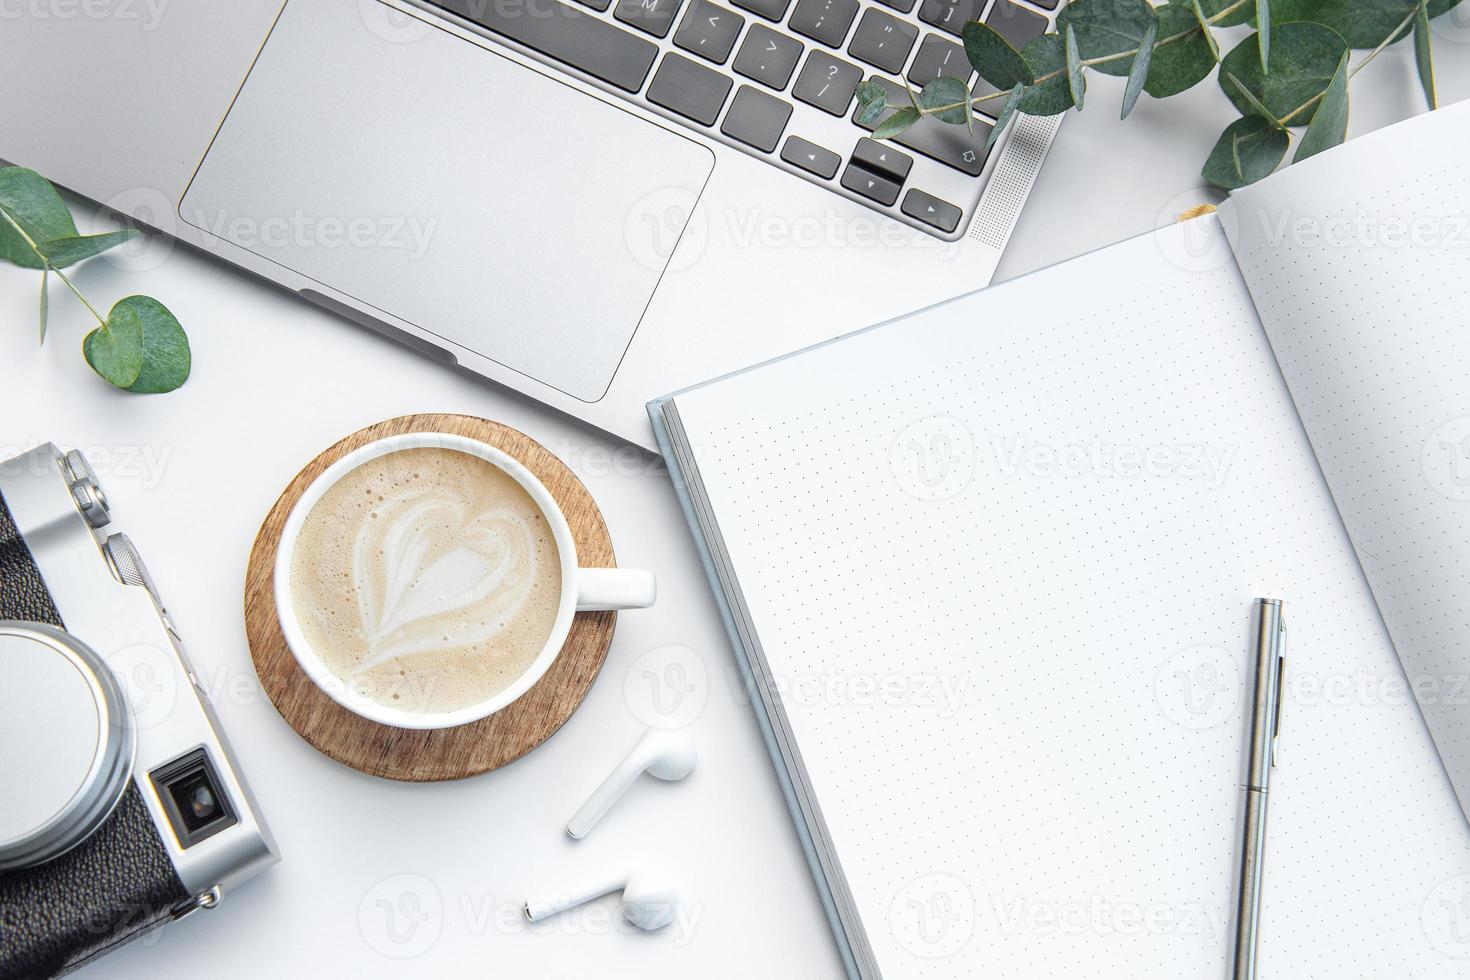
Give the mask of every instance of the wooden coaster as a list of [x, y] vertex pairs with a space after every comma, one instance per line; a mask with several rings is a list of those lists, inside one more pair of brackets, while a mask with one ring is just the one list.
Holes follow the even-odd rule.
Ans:
[[561, 653], [546, 674], [528, 692], [500, 712], [469, 725], [434, 731], [399, 729], [369, 721], [337, 705], [306, 676], [286, 645], [275, 611], [273, 575], [280, 532], [290, 512], [312, 481], [334, 461], [369, 442], [391, 435], [428, 431], [463, 435], [488, 443], [518, 459], [545, 485], [566, 514], [581, 567], [614, 567], [615, 558], [608, 530], [597, 505], [580, 480], [547, 449], [519, 431], [491, 421], [462, 415], [422, 414], [389, 420], [356, 432], [324, 451], [296, 476], [272, 508], [256, 538], [248, 566], [244, 601], [247, 638], [260, 682], [284, 720], [309, 743], [332, 759], [371, 775], [409, 781], [453, 780], [499, 768], [525, 755], [557, 731], [582, 702], [600, 670], [612, 640], [616, 618], [615, 612], [578, 613]]

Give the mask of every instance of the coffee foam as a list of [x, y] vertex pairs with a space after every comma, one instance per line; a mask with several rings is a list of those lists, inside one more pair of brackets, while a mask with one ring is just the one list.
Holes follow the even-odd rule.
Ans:
[[474, 705], [495, 696], [524, 674], [541, 651], [555, 624], [562, 591], [559, 550], [539, 506], [519, 483], [489, 461], [451, 449], [427, 448], [393, 452], [358, 466], [327, 490], [305, 519], [291, 560], [291, 601], [309, 645], [354, 695], [411, 712], [437, 713]]

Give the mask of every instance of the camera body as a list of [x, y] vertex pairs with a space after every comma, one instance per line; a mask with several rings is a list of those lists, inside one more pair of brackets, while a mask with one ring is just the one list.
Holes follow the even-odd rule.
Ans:
[[0, 979], [61, 975], [169, 921], [218, 904], [222, 894], [280, 859], [172, 623], [139, 556], [126, 535], [108, 532], [111, 519], [105, 494], [83, 456], [46, 444], [0, 465]]

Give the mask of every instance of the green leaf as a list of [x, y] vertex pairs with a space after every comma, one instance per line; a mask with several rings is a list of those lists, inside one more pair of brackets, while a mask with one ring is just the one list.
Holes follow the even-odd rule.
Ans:
[[1120, 118], [1126, 119], [1133, 109], [1140, 95], [1143, 91], [1149, 74], [1158, 26], [1157, 22], [1150, 25], [1141, 41], [1140, 47], [1129, 74], [1123, 98]]
[[1256, 116], [1247, 116], [1232, 123], [1222, 134], [1209, 156], [1202, 171], [1202, 176], [1213, 185], [1226, 189], [1241, 187], [1270, 174], [1282, 160], [1289, 145], [1288, 133], [1274, 127], [1266, 120]]
[[1191, 5], [1178, 3], [1169, 3], [1157, 9], [1159, 24], [1158, 33], [1159, 41], [1155, 46], [1145, 89], [1153, 98], [1166, 98], [1187, 90], [1207, 77], [1216, 66], [1216, 59], [1200, 27]]
[[49, 305], [49, 296], [48, 292], [49, 280], [49, 270], [43, 270], [40, 291], [39, 316], [39, 328], [40, 342], [44, 344], [47, 332]]
[[1086, 83], [1083, 68], [1081, 64], [1074, 30], [1069, 26], [1064, 31], [1064, 52], [1068, 89], [1072, 99], [1078, 109], [1083, 107]]
[[1257, 0], [1257, 9], [1258, 41], [1260, 60], [1263, 72], [1268, 69], [1272, 25], [1269, 0]]
[[857, 120], [860, 125], [869, 126], [874, 124], [886, 106], [886, 92], [883, 86], [873, 79], [868, 79], [859, 84], [856, 90], [856, 96], [861, 109]]
[[[0, 168], [0, 207], [37, 243], [77, 236], [77, 229], [68, 210], [53, 186], [34, 171], [18, 167]], [[0, 259], [29, 269], [42, 269], [44, 265], [21, 235], [6, 221], [0, 220]]]
[[1051, 75], [1047, 80], [1028, 85], [1019, 105], [1019, 112], [1041, 116], [1060, 114], [1074, 105], [1068, 81], [1062, 37], [1051, 32], [1035, 38], [1021, 51], [1033, 79]]
[[137, 237], [138, 231], [129, 229], [120, 231], [88, 236], [76, 236], [55, 239], [41, 243], [40, 247], [54, 268], [64, 268], [120, 245]]
[[917, 122], [921, 117], [920, 111], [910, 106], [901, 108], [895, 111], [872, 132], [871, 137], [876, 140], [888, 139], [905, 131]]
[[1225, 80], [1229, 82], [1236, 92], [1242, 96], [1250, 106], [1253, 112], [1270, 122], [1277, 130], [1286, 128], [1233, 73], [1225, 72]]
[[156, 300], [145, 296], [135, 295], [120, 300], [109, 312], [106, 329], [99, 327], [87, 335], [84, 341], [84, 355], [95, 371], [114, 386], [136, 393], [163, 393], [180, 387], [188, 378], [191, 368], [191, 354], [187, 338], [181, 326], [171, 312]]
[[969, 21], [962, 28], [962, 38], [966, 55], [972, 66], [982, 78], [998, 89], [1007, 90], [1018, 84], [1031, 84], [1036, 78], [1028, 62], [1002, 35], [986, 24], [976, 21]]
[[1300, 161], [1343, 142], [1347, 130], [1349, 111], [1348, 100], [1349, 54], [1344, 51], [1336, 72], [1302, 137], [1292, 162]]
[[1025, 92], [1025, 86], [1019, 84], [1010, 90], [1003, 104], [999, 115], [986, 140], [985, 149], [989, 150], [1004, 131], [1007, 125], [1015, 114]]
[[[1353, 49], [1371, 49], [1393, 35], [1418, 6], [1418, 0], [1273, 0], [1273, 17], [1277, 24], [1289, 22], [1310, 21], [1325, 25], [1340, 34]], [[1430, 0], [1427, 15], [1432, 19], [1454, 8], [1461, 0]], [[1406, 28], [1395, 36], [1396, 41], [1409, 34]]]
[[946, 76], [932, 80], [924, 86], [919, 95], [919, 102], [923, 108], [932, 110], [939, 106], [955, 106], [938, 112], [930, 112], [933, 116], [943, 122], [953, 124], [964, 124], [972, 118], [969, 108], [970, 102], [970, 89], [966, 82], [957, 78]]
[[1413, 28], [1416, 62], [1419, 76], [1425, 95], [1429, 110], [1437, 109], [1437, 100], [1431, 50], [1430, 30], [1427, 9], [1427, 0], [1422, 0], [1418, 8]]
[[1200, 4], [1200, 0], [1191, 0], [1192, 9], [1205, 41], [1209, 48], [1212, 60], [1218, 62], [1220, 57], [1218, 43], [1211, 31], [1207, 16]]
[[1202, 0], [1202, 8], [1211, 19], [1211, 23], [1217, 27], [1229, 27], [1251, 22], [1256, 14], [1256, 3], [1249, 0], [1237, 7], [1229, 14], [1218, 19], [1213, 19], [1223, 10], [1235, 6], [1236, 0]]
[[1057, 29], [1064, 33], [1068, 28], [1075, 32], [1080, 59], [1090, 61], [1101, 58], [1113, 59], [1088, 66], [1105, 74], [1123, 76], [1130, 73], [1134, 57], [1113, 57], [1132, 53], [1146, 47], [1143, 39], [1152, 29], [1156, 37], [1158, 19], [1151, 4], [1144, 0], [1072, 0], [1057, 17]]
[[[1244, 116], [1257, 112], [1256, 103], [1263, 105], [1271, 117], [1296, 125], [1302, 125], [1302, 119], [1286, 119], [1288, 115], [1323, 92], [1332, 79], [1347, 45], [1333, 30], [1314, 23], [1278, 23], [1274, 31], [1269, 65], [1263, 74], [1257, 41], [1247, 37], [1221, 61], [1220, 86]], [[1249, 98], [1229, 79], [1232, 74], [1249, 93]]]

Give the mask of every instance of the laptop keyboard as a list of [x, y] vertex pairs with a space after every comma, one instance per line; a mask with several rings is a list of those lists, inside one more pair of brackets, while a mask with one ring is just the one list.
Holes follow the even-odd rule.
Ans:
[[597, 79], [634, 101], [653, 105], [686, 125], [932, 234], [951, 237], [974, 210], [982, 189], [987, 155], [983, 147], [996, 110], [975, 112], [973, 131], [927, 118], [890, 141], [875, 143], [857, 121], [854, 91], [865, 77], [885, 86], [890, 106], [909, 104], [905, 81], [916, 89], [944, 74], [973, 81], [976, 96], [995, 91], [972, 73], [958, 37], [966, 20], [982, 19], [1019, 48], [1045, 31], [1059, 0], [731, 0], [728, 5], [707, 0], [430, 0], [432, 4], [559, 64]]

